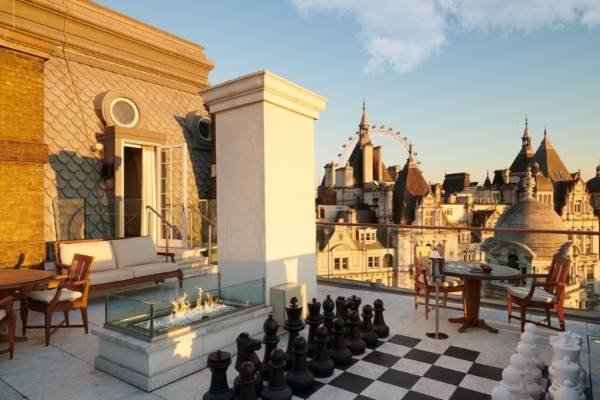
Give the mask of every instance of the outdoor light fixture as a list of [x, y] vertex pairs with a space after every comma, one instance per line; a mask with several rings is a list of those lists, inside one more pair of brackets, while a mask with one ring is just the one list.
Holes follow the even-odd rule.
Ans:
[[104, 147], [105, 146], [101, 143], [95, 143], [91, 145], [90, 149], [94, 152], [99, 152], [103, 151]]

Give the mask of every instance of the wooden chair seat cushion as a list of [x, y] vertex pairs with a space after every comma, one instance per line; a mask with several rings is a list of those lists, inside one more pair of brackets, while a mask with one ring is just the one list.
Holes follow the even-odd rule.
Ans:
[[[53, 300], [56, 294], [57, 289], [49, 289], [51, 290], [32, 291], [27, 294], [28, 298], [47, 304], [50, 304]], [[58, 301], [60, 302], [77, 300], [83, 296], [81, 292], [77, 291], [73, 291], [68, 289], [62, 289]]]
[[90, 279], [90, 285], [99, 285], [112, 282], [119, 281], [124, 281], [134, 278], [134, 272], [127, 269], [116, 269], [114, 270], [110, 270], [92, 273], [89, 275]]
[[[536, 287], [533, 295], [531, 301], [535, 302], [552, 303], [556, 303], [558, 299], [554, 295], [541, 288]], [[508, 289], [508, 293], [513, 296], [517, 298], [522, 299], [526, 298], [530, 292], [530, 288], [524, 287], [512, 287]]]
[[[464, 285], [463, 281], [459, 278], [454, 277], [446, 276], [446, 281], [441, 283], [440, 282], [440, 287], [459, 287], [464, 286]], [[424, 281], [423, 276], [419, 275], [417, 280], [421, 283], [425, 283], [422, 281]], [[435, 284], [432, 284], [428, 282], [428, 286], [435, 288]]]
[[147, 276], [169, 272], [177, 271], [180, 267], [177, 263], [161, 262], [154, 262], [156, 263], [128, 267], [124, 269], [133, 272], [135, 278]]
[[111, 244], [107, 241], [84, 241], [76, 243], [62, 243], [59, 248], [60, 254], [60, 260], [62, 264], [70, 265], [72, 261], [74, 254], [83, 254], [95, 257], [94, 258], [94, 272], [99, 272], [109, 270], [115, 270], [117, 266]]
[[6, 315], [6, 311], [4, 309], [0, 309], [0, 319], [3, 319]]

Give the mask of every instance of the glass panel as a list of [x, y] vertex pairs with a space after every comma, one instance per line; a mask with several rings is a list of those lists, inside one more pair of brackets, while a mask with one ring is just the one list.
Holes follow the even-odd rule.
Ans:
[[219, 289], [219, 274], [213, 274], [184, 279], [183, 288], [179, 288], [178, 282], [173, 282], [113, 293], [106, 296], [106, 327], [146, 340], [192, 325], [204, 324], [209, 323], [215, 319], [259, 305], [264, 304], [264, 279], [262, 279]]

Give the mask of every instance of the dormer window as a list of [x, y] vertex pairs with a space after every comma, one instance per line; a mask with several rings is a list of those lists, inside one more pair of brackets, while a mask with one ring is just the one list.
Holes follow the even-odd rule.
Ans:
[[371, 228], [367, 228], [358, 231], [358, 239], [360, 242], [367, 243], [374, 243], [376, 240], [376, 230]]

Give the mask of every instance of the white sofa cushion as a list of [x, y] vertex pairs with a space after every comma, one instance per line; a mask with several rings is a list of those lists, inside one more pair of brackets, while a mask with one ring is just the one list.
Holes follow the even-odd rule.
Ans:
[[[50, 304], [53, 300], [56, 294], [57, 289], [52, 289], [48, 290], [34, 291], [28, 293], [27, 296], [32, 299], [43, 303]], [[78, 299], [82, 297], [82, 293], [78, 291], [74, 291], [66, 289], [62, 289], [59, 298], [58, 302], [68, 301], [72, 301]]]
[[148, 236], [143, 236], [141, 237], [136, 237], [110, 241], [112, 246], [116, 261], [117, 268], [123, 268], [145, 264], [152, 264], [157, 262], [158, 257], [152, 237]]
[[[463, 281], [459, 278], [448, 276], [446, 276], [446, 281], [440, 283], [440, 287], [459, 287], [464, 285]], [[423, 279], [422, 275], [419, 275], [418, 280], [419, 282], [423, 283]], [[429, 284], [429, 286], [435, 287], [435, 284]]]
[[136, 278], [146, 276], [162, 273], [175, 271], [179, 269], [179, 265], [175, 263], [161, 262], [136, 266], [132, 266], [125, 269], [125, 270], [133, 272]]
[[134, 278], [134, 272], [125, 270], [117, 270], [110, 270], [99, 272], [94, 272], [89, 275], [90, 281], [90, 285], [96, 285], [108, 283], [130, 279]]
[[6, 315], [6, 311], [4, 309], [0, 309], [0, 319], [4, 318]]
[[61, 262], [64, 264], [70, 265], [72, 261], [74, 254], [80, 254], [94, 257], [93, 272], [97, 272], [109, 270], [113, 270], [117, 268], [113, 251], [109, 241], [87, 241], [89, 242], [67, 243], [61, 243], [59, 249]]
[[[557, 303], [557, 297], [541, 288], [536, 287], [534, 293], [532, 297], [532, 301], [548, 303]], [[524, 299], [530, 293], [530, 288], [526, 287], [512, 287], [508, 288], [508, 292], [512, 295], [521, 299]]]

